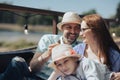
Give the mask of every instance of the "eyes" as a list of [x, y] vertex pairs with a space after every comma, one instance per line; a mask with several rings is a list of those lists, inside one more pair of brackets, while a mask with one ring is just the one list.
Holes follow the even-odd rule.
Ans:
[[85, 32], [87, 30], [92, 28], [81, 28], [80, 32]]
[[81, 28], [81, 25], [72, 25], [66, 24], [62, 26], [64, 27], [63, 28], [67, 30], [72, 30], [73, 29], [77, 31], [78, 30], [80, 30], [80, 32], [84, 32], [89, 29], [92, 29], [88, 27], [89, 28]]
[[76, 30], [80, 30], [80, 25], [72, 25], [74, 26], [70, 25], [66, 24], [67, 25], [63, 25], [63, 28], [69, 30], [73, 29]]
[[65, 65], [69, 63], [70, 59], [68, 58], [67, 58], [62, 61], [56, 61], [55, 64], [57, 67], [62, 67], [62, 65]]

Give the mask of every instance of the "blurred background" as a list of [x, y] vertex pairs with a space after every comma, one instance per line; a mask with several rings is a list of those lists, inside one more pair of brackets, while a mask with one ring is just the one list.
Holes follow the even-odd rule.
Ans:
[[[4, 11], [0, 11], [0, 52], [9, 51], [14, 50], [27, 48], [35, 46], [37, 46], [37, 44], [42, 35], [50, 33], [52, 33], [52, 17], [43, 15], [26, 13], [20, 12], [21, 13], [16, 12]], [[108, 19], [113, 19], [116, 21], [111, 23], [110, 24], [109, 31], [118, 45], [120, 46], [120, 1], [118, 0], [104, 0], [106, 1], [98, 0], [58, 0], [60, 1], [56, 0], [0, 0], [0, 3], [12, 5], [25, 7], [38, 9], [42, 9], [46, 10], [64, 12], [69, 11], [73, 11], [78, 13], [81, 15], [85, 15], [92, 14], [96, 13], [101, 15], [103, 18]], [[27, 24], [28, 32], [25, 31], [26, 27]]]

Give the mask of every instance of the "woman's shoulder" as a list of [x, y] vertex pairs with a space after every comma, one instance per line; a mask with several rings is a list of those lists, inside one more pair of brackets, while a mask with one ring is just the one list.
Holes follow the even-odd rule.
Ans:
[[109, 53], [109, 57], [111, 64], [110, 66], [113, 72], [114, 71], [116, 72], [120, 71], [120, 55], [119, 51], [116, 50], [112, 48], [110, 48]]
[[120, 57], [120, 55], [119, 51], [115, 50], [114, 48], [110, 48], [109, 51], [109, 55], [112, 57]]
[[84, 42], [82, 42], [78, 44], [75, 46], [75, 48], [82, 47], [86, 45]]
[[82, 54], [83, 56], [86, 44], [84, 43], [80, 43], [74, 47], [73, 48], [78, 54]]

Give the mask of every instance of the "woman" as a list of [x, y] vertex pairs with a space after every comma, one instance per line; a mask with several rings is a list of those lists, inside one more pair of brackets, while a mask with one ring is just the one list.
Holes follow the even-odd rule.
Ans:
[[[116, 72], [118, 73], [114, 73], [113, 80], [120, 80], [120, 72], [119, 74], [120, 70], [120, 51], [118, 47], [113, 40], [107, 28], [108, 28], [108, 27], [103, 18], [97, 14], [91, 14], [93, 15], [88, 15], [84, 17], [83, 18], [81, 25], [81, 30], [80, 35], [82, 36], [83, 40], [83, 42], [86, 44], [80, 44], [74, 47], [74, 50], [81, 54], [82, 52], [82, 55], [86, 57], [96, 61], [103, 64], [106, 64], [111, 71]], [[83, 50], [81, 53], [81, 49]]]

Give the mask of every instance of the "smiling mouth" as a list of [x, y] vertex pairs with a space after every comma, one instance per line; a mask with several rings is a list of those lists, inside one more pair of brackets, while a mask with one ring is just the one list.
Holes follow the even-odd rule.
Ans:
[[76, 35], [71, 34], [70, 37], [76, 37]]
[[76, 36], [76, 34], [69, 34], [72, 36]]
[[68, 73], [69, 70], [67, 69], [63, 71], [66, 73]]

